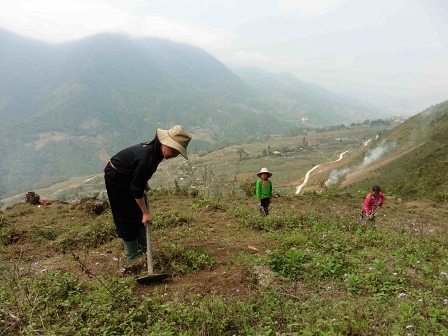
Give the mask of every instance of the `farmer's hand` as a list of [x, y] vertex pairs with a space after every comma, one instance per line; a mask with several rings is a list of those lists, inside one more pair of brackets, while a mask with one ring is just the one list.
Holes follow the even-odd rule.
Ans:
[[149, 213], [145, 213], [144, 215], [143, 213], [142, 219], [142, 223], [146, 226], [147, 223], [150, 222], [148, 223], [152, 224], [152, 219], [150, 214]]

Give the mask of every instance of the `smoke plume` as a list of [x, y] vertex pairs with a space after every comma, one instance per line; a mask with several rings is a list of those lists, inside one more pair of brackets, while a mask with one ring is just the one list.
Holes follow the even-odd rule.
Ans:
[[379, 145], [379, 146], [371, 150], [366, 153], [362, 163], [355, 167], [347, 168], [347, 167], [340, 170], [333, 170], [330, 174], [328, 178], [325, 183], [325, 186], [328, 187], [337, 183], [343, 177], [350, 172], [355, 172], [365, 168], [382, 157], [384, 154], [395, 146], [395, 143], [387, 143], [383, 140]]

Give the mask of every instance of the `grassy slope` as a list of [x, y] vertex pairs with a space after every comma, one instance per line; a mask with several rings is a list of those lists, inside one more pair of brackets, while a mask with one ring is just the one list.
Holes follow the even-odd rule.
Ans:
[[151, 197], [154, 220], [153, 245], [161, 251], [154, 254], [155, 272], [167, 272], [172, 276], [163, 284], [144, 287], [136, 285], [135, 278], [146, 274], [143, 257], [137, 274], [120, 273], [125, 264], [121, 241], [115, 235], [110, 211], [98, 216], [88, 212], [85, 203], [65, 204], [59, 203], [38, 207], [20, 203], [1, 214], [0, 229], [0, 316], [3, 321], [0, 332], [5, 335], [28, 334], [68, 334], [231, 335], [317, 334], [336, 335], [400, 335], [410, 332], [417, 335], [439, 335], [448, 332], [448, 301], [447, 207], [415, 202], [395, 203], [394, 199], [387, 199], [374, 227], [357, 222], [363, 198], [317, 196], [282, 197], [274, 200], [269, 218], [258, 217], [254, 200], [227, 198], [223, 202], [207, 201], [155, 192]]

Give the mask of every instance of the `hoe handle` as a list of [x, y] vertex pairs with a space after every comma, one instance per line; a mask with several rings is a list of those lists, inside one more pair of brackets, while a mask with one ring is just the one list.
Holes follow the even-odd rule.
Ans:
[[147, 249], [147, 258], [148, 274], [153, 274], [153, 262], [152, 253], [151, 234], [151, 225], [148, 221], [146, 224], [146, 229]]
[[[147, 252], [147, 260], [148, 274], [153, 274], [153, 261], [152, 254], [151, 233], [151, 226], [150, 222], [146, 222], [146, 232]], [[145, 191], [145, 196], [146, 206], [149, 214], [150, 211], [149, 198], [147, 191]]]

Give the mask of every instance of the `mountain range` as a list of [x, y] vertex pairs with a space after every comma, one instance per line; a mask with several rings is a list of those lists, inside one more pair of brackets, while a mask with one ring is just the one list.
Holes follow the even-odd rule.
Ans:
[[167, 128], [180, 123], [194, 135], [191, 148], [200, 150], [220, 140], [260, 134], [277, 134], [296, 126], [317, 127], [374, 119], [382, 115], [380, 111], [361, 102], [335, 94], [314, 84], [301, 81], [289, 73], [274, 74], [254, 68], [230, 69], [207, 52], [197, 47], [153, 38], [134, 39], [120, 34], [103, 34], [64, 44], [52, 45], [22, 37], [6, 31], [0, 31], [0, 157], [0, 197], [28, 189], [50, 184], [75, 176], [99, 172], [110, 155], [124, 147], [153, 138], [157, 127]]

